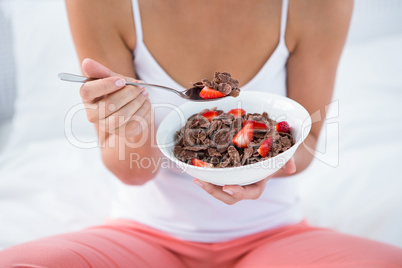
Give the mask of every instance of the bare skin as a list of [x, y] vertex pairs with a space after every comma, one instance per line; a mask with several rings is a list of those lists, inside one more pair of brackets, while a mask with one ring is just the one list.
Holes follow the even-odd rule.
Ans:
[[[215, 70], [227, 70], [244, 85], [254, 77], [276, 48], [279, 40], [281, 1], [268, 0], [235, 1], [229, 0], [215, 1], [211, 0], [201, 1], [175, 0], [139, 0], [144, 32], [144, 41], [151, 53], [165, 71], [182, 86], [187, 87], [191, 81], [197, 81], [202, 77], [211, 78]], [[128, 103], [134, 108], [118, 114], [128, 117], [136, 115], [153, 125], [152, 110], [141, 89], [136, 87], [115, 88], [114, 82], [117, 76], [131, 81], [136, 77], [132, 62], [136, 39], [132, 9], [130, 0], [113, 1], [109, 0], [66, 0], [72, 33], [80, 60], [91, 58], [107, 67], [108, 69], [91, 60], [83, 61], [83, 72], [88, 75], [105, 79], [85, 84], [81, 91], [83, 102], [89, 105], [100, 105], [102, 101], [117, 102], [115, 107], [123, 107]], [[345, 41], [353, 7], [352, 0], [325, 1], [321, 0], [290, 0], [285, 41], [290, 54], [287, 66], [287, 77], [288, 96], [303, 105], [311, 115], [320, 110], [321, 118], [325, 118], [325, 106], [329, 104], [332, 95], [337, 66]], [[150, 138], [141, 148], [128, 148], [124, 143], [139, 140], [145, 130], [147, 136], [152, 128], [139, 128], [139, 124], [131, 121], [118, 124], [114, 123], [110, 131], [104, 122], [115, 121], [113, 113], [102, 118], [93, 115], [98, 111], [88, 109], [87, 113], [90, 120], [96, 126], [102, 147], [102, 157], [105, 164], [117, 177], [127, 184], [140, 185], [153, 178], [156, 174], [151, 171], [159, 168], [152, 165], [148, 168], [137, 169], [130, 167], [128, 156], [123, 161], [118, 158], [118, 146], [113, 147], [107, 146], [112, 141], [125, 148], [125, 154], [138, 153], [141, 157], [160, 158], [160, 150], [151, 147]], [[267, 179], [248, 186], [228, 186], [220, 187], [196, 180], [193, 180], [214, 197], [228, 204], [233, 204], [241, 200], [258, 198], [264, 190]], [[291, 173], [303, 171], [311, 162], [314, 157], [301, 145], [291, 162], [273, 176], [282, 177]], [[314, 150], [323, 122], [313, 123], [311, 132], [304, 144]], [[104, 89], [108, 97], [101, 99], [94, 97], [99, 89]], [[127, 131], [113, 131], [115, 127]], [[200, 36], [209, 36], [205, 40], [201, 40]]]

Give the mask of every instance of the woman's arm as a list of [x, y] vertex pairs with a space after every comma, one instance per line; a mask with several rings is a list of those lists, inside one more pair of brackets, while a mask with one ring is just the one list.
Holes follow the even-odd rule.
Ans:
[[[346, 38], [353, 8], [353, 0], [326, 1], [322, 0], [296, 0], [290, 1], [288, 25], [286, 35], [286, 41], [290, 54], [287, 65], [287, 78], [288, 96], [303, 105], [310, 114], [320, 111], [322, 120], [313, 124], [310, 134], [306, 139], [304, 146], [300, 146], [294, 156], [295, 162], [289, 161], [281, 170], [274, 174], [274, 177], [283, 177], [294, 173], [294, 166], [298, 172], [305, 169], [311, 162], [314, 156], [305, 149], [305, 145], [314, 150], [325, 116], [325, 107], [331, 100], [338, 63]], [[229, 185], [221, 187], [206, 182], [202, 182], [195, 178], [192, 180], [210, 194], [225, 203], [231, 205], [245, 199], [258, 199], [265, 189], [269, 177], [256, 183], [247, 186]]]
[[[97, 130], [102, 152], [102, 158], [106, 166], [122, 181], [127, 184], [140, 185], [153, 178], [156, 174], [159, 167], [157, 165], [160, 154], [159, 149], [151, 147], [151, 131], [154, 131], [151, 106], [146, 94], [140, 94], [146, 91], [140, 88], [131, 86], [118, 86], [114, 84], [120, 76], [126, 80], [134, 80], [135, 74], [133, 63], [132, 49], [135, 45], [135, 31], [133, 21], [124, 21], [132, 17], [130, 1], [83, 0], [66, 0], [66, 4], [73, 38], [80, 61], [83, 62], [82, 69], [86, 75], [104, 79], [84, 84], [80, 91], [82, 99], [87, 109], [87, 115], [90, 122], [94, 123]], [[136, 163], [129, 162], [131, 159], [148, 158], [152, 164], [145, 168]], [[143, 138], [146, 134], [146, 143], [137, 149], [129, 147]], [[129, 120], [138, 117], [149, 124], [147, 128], [141, 128], [138, 121]], [[118, 121], [119, 116], [125, 121]], [[88, 60], [84, 58], [90, 58], [97, 61]], [[134, 33], [129, 35], [128, 32]]]
[[[328, 1], [316, 0], [308, 0], [306, 1], [290, 1], [291, 7], [289, 10], [289, 17], [292, 18], [289, 22], [287, 36], [289, 36], [290, 49], [290, 55], [287, 65], [287, 79], [288, 97], [302, 104], [311, 115], [317, 112], [320, 113], [321, 120], [312, 124], [311, 132], [306, 139], [303, 145], [299, 147], [294, 157], [295, 163], [297, 168], [295, 172], [301, 172], [310, 164], [314, 156], [305, 147], [315, 150], [319, 134], [325, 119], [325, 106], [329, 105], [332, 97], [336, 73], [338, 64], [344, 45], [346, 39], [353, 8], [353, 0]], [[282, 169], [274, 177], [289, 176]]]

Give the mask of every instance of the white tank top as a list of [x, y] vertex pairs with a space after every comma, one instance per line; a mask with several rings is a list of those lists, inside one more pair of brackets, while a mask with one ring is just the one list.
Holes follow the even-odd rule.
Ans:
[[[269, 229], [297, 223], [302, 220], [302, 215], [294, 189], [292, 178], [270, 179], [266, 185], [266, 189], [258, 200], [244, 200], [233, 205], [229, 206], [211, 196], [192, 182], [192, 177], [182, 172], [167, 158], [162, 158], [162, 167], [155, 178], [142, 186], [131, 186], [121, 185], [119, 194], [113, 206], [112, 217], [130, 219], [147, 225], [165, 232], [180, 239], [202, 242], [221, 242]], [[281, 20], [280, 39], [279, 44], [269, 59], [253, 79], [240, 89], [242, 90], [265, 91], [282, 95], [286, 95], [286, 65], [289, 53], [284, 40], [287, 18], [288, 0], [283, 0]], [[153, 57], [144, 43], [138, 1], [133, 0], [132, 4], [136, 31], [136, 46], [134, 52], [134, 67], [139, 78], [150, 83], [160, 84], [179, 89], [185, 89], [166, 73]], [[185, 102], [174, 94], [156, 89], [149, 88], [149, 96], [155, 112], [157, 126], [172, 108]], [[141, 164], [139, 158], [135, 164]], [[145, 159], [142, 164], [147, 165]]]

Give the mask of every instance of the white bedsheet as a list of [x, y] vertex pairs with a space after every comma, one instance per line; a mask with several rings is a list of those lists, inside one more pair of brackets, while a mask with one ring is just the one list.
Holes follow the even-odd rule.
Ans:
[[118, 182], [102, 164], [98, 149], [85, 150], [74, 147], [63, 138], [44, 141], [32, 142], [27, 146], [8, 152], [7, 156], [3, 155], [0, 159], [0, 248], [48, 235], [77, 230], [88, 226], [102, 223], [108, 214], [110, 205], [110, 196], [113, 191], [113, 186]]

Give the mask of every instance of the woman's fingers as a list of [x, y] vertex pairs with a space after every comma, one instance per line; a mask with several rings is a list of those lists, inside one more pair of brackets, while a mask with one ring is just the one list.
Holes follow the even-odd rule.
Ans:
[[285, 173], [290, 174], [292, 174], [296, 172], [296, 166], [294, 160], [294, 159], [292, 156], [291, 159], [281, 168], [283, 169]]
[[232, 191], [234, 196], [235, 196], [237, 192], [243, 191], [244, 192], [240, 195], [243, 196], [243, 199], [249, 199], [253, 200], [257, 199], [261, 196], [265, 189], [266, 183], [270, 177], [267, 177], [267, 178], [252, 184], [244, 186], [228, 185], [223, 187], [223, 190], [228, 191], [226, 190]]
[[215, 198], [229, 205], [233, 205], [238, 201], [231, 195], [223, 191], [221, 186], [214, 185], [204, 181], [200, 181], [200, 180], [193, 178], [193, 182], [199, 186]]
[[242, 200], [249, 199], [257, 199], [260, 197], [264, 190], [269, 177], [250, 185], [243, 186], [233, 185], [217, 186], [194, 178], [193, 182], [202, 188], [211, 195], [221, 201], [229, 205], [232, 205]]
[[[202, 188], [211, 195], [217, 199], [229, 205], [232, 205], [242, 200], [249, 199], [257, 199], [261, 196], [265, 189], [267, 181], [271, 178], [269, 177], [252, 184], [244, 186], [234, 185], [226, 185], [222, 187], [208, 183], [204, 181], [201, 181], [195, 178], [194, 177], [193, 182]], [[281, 168], [288, 174], [296, 173], [296, 168], [295, 163], [293, 157]]]
[[99, 98], [112, 93], [124, 87], [125, 85], [125, 81], [123, 78], [114, 76], [115, 77], [110, 77], [102, 79], [92, 81], [85, 83], [81, 86], [80, 93], [81, 99], [82, 97], [83, 102], [92, 103], [96, 101]]
[[132, 137], [136, 136], [140, 134], [148, 128], [149, 128], [149, 124], [151, 123], [152, 111], [151, 107], [152, 108], [151, 104], [148, 99], [147, 99], [139, 109], [130, 118], [125, 124], [116, 129], [115, 134], [119, 135], [120, 136], [127, 136]]
[[97, 122], [102, 119], [106, 118], [120, 109], [130, 102], [134, 100], [140, 96], [140, 94], [147, 96], [148, 92], [141, 88], [133, 86], [127, 86], [109, 95], [94, 103], [83, 103], [87, 109], [87, 116], [89, 121], [93, 123]]
[[122, 76], [113, 72], [106, 67], [95, 61], [90, 59], [85, 59], [82, 64], [83, 72], [90, 77], [99, 79], [85, 83], [81, 88], [80, 93], [81, 97], [86, 109], [88, 121], [97, 124], [102, 131], [109, 133], [113, 133], [120, 135], [132, 136], [141, 134], [148, 126], [151, 122], [151, 105], [148, 98], [148, 93], [144, 87], [130, 86], [125, 85], [125, 79], [135, 82], [143, 82]]
[[110, 115], [98, 121], [99, 127], [104, 131], [109, 133], [114, 132], [114, 130], [122, 126], [128, 122], [132, 116], [137, 114], [147, 99], [147, 95], [142, 94], [138, 94], [138, 96], [133, 100], [129, 102], [125, 105]]
[[120, 76], [109, 69], [103, 65], [89, 58], [87, 58], [83, 60], [82, 65], [82, 69], [85, 74], [89, 77], [96, 78], [104, 78], [112, 76]]

